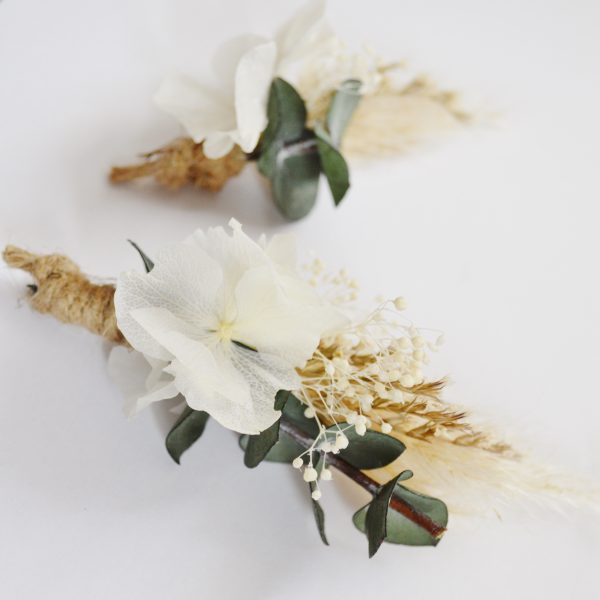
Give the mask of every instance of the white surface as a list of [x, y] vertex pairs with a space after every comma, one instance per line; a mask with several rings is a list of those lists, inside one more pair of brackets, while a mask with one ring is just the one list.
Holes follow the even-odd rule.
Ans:
[[[336, 212], [325, 190], [312, 216], [290, 227], [278, 217], [256, 174], [249, 170], [214, 198], [189, 190], [174, 196], [148, 187], [109, 187], [104, 177], [110, 165], [129, 161], [137, 152], [159, 146], [178, 133], [175, 123], [152, 107], [150, 97], [169, 65], [201, 65], [221, 40], [244, 31], [268, 32], [300, 2], [222, 0], [218, 3], [167, 0], [41, 1], [0, 3], [0, 243], [14, 242], [38, 251], [61, 250], [75, 258], [87, 272], [107, 277], [139, 263], [125, 239], [136, 239], [148, 252], [201, 226], [223, 224], [233, 215], [252, 233], [294, 229], [304, 244], [335, 266], [347, 266], [370, 292], [407, 296], [415, 323], [445, 330], [447, 342], [431, 373], [453, 375], [447, 398], [477, 408], [535, 439], [543, 457], [596, 477], [600, 476], [598, 374], [600, 336], [598, 140], [600, 136], [599, 5], [592, 1], [512, 1], [330, 2], [329, 13], [340, 31], [351, 39], [367, 40], [389, 58], [407, 57], [445, 83], [466, 91], [503, 117], [502, 126], [468, 132], [403, 160], [354, 169], [352, 192]], [[20, 300], [27, 277], [0, 267], [0, 354], [2, 393], [0, 416], [0, 587], [2, 599], [28, 599], [365, 598], [594, 598], [599, 556], [600, 519], [574, 513], [569, 519], [549, 515], [505, 522], [476, 521], [468, 528], [451, 521], [449, 534], [435, 550], [384, 546], [374, 560], [367, 560], [366, 541], [351, 525], [351, 514], [361, 500], [340, 478], [324, 494], [331, 548], [319, 544], [304, 488], [295, 473], [274, 465], [246, 471], [234, 435], [211, 423], [203, 439], [177, 468], [162, 449], [165, 426], [151, 410], [129, 423], [122, 417], [119, 394], [105, 375], [106, 348], [90, 334], [31, 312]], [[187, 52], [187, 63], [171, 49]]]

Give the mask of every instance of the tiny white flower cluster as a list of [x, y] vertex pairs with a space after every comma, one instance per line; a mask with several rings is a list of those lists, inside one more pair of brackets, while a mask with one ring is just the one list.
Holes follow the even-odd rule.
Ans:
[[[309, 482], [330, 479], [330, 472], [327, 468], [327, 455], [347, 448], [350, 442], [344, 431], [352, 430], [357, 436], [364, 436], [368, 429], [376, 428], [383, 433], [390, 434], [394, 429], [393, 424], [384, 420], [382, 407], [404, 405], [414, 400], [420, 385], [424, 383], [423, 368], [428, 362], [428, 351], [435, 351], [442, 342], [441, 335], [435, 343], [429, 341], [400, 314], [407, 306], [404, 298], [398, 297], [393, 300], [381, 301], [378, 307], [364, 318], [321, 340], [321, 344], [304, 368], [298, 370], [302, 383], [300, 398], [306, 405], [305, 416], [317, 422], [320, 433], [312, 446], [293, 462], [294, 467], [301, 469], [305, 463], [302, 457], [307, 457], [308, 463], [304, 470], [304, 479]], [[312, 286], [326, 288], [336, 305], [348, 305], [357, 298], [358, 284], [343, 270], [333, 276], [327, 273], [323, 264], [318, 258], [307, 268]], [[320, 497], [318, 487], [312, 495]], [[313, 454], [319, 455], [319, 460], [313, 460]], [[312, 462], [321, 467], [320, 473]]]

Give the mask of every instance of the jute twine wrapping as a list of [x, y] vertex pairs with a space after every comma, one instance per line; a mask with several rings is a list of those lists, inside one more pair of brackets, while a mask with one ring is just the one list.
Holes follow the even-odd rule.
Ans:
[[166, 146], [155, 151], [143, 155], [146, 160], [142, 163], [123, 167], [114, 167], [110, 174], [110, 180], [114, 183], [121, 183], [144, 177], [154, 177], [157, 183], [171, 189], [178, 189], [187, 184], [191, 184], [212, 191], [219, 191], [228, 179], [238, 174], [247, 163], [246, 155], [237, 145], [224, 157], [217, 159], [209, 159], [204, 155], [202, 144], [198, 144], [189, 138], [180, 138]]
[[115, 286], [108, 284], [94, 284], [82, 273], [77, 265], [66, 256], [55, 254], [42, 256], [31, 253], [17, 247], [8, 245], [3, 252], [3, 258], [9, 266], [24, 270], [33, 276], [37, 284], [30, 299], [31, 306], [40, 313], [49, 314], [63, 322], [80, 325], [112, 342], [127, 344], [117, 326], [114, 302]]

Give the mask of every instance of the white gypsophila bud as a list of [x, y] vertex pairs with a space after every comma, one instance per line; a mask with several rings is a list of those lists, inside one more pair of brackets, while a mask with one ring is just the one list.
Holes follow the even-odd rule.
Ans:
[[401, 377], [400, 382], [400, 383], [403, 387], [408, 388], [414, 387], [415, 383], [414, 378], [410, 375], [409, 374], [405, 374]]
[[328, 376], [333, 376], [335, 372], [335, 368], [333, 364], [331, 362], [327, 362], [325, 365], [325, 371]]
[[376, 393], [380, 396], [385, 393], [386, 389], [384, 385], [380, 382], [376, 382], [374, 386], [374, 389]]
[[372, 375], [378, 375], [380, 372], [380, 366], [375, 362], [368, 366], [368, 373]]
[[[336, 434], [335, 447], [339, 450], [347, 448], [349, 444], [349, 441], [345, 434], [341, 433]], [[358, 421], [358, 416], [357, 419]]]
[[351, 412], [346, 415], [346, 422], [351, 425], [355, 423], [356, 421], [357, 416], [358, 416], [356, 412]]
[[292, 462], [292, 466], [297, 469], [300, 469], [303, 465], [303, 459], [300, 457], [296, 457]]
[[422, 348], [425, 344], [425, 340], [421, 336], [417, 335], [411, 338], [413, 347], [418, 349]]
[[410, 342], [407, 337], [403, 337], [398, 340], [398, 347], [405, 350], [409, 348], [410, 346]]
[[304, 411], [304, 416], [307, 418], [314, 418], [316, 413], [315, 414], [315, 410], [311, 407], [307, 407]]
[[312, 467], [308, 466], [304, 471], [303, 476], [304, 481], [309, 482], [311, 482], [316, 481], [318, 474], [316, 470]]
[[402, 402], [404, 398], [404, 396], [401, 390], [395, 389], [394, 388], [391, 395], [391, 399], [395, 402]]
[[389, 380], [392, 381], [397, 381], [400, 379], [401, 375], [400, 371], [398, 369], [394, 369], [388, 372]]
[[412, 370], [412, 375], [416, 383], [421, 383], [424, 379], [422, 371], [418, 368], [416, 368]]
[[388, 423], [382, 423], [381, 426], [381, 432], [385, 434], [389, 434], [392, 430], [392, 425], [391, 425]]
[[347, 360], [343, 358], [339, 357], [334, 357], [336, 358], [333, 358], [332, 362], [335, 368], [343, 372], [349, 369], [350, 366]]
[[343, 377], [336, 382], [336, 384], [339, 389], [339, 390], [344, 391], [350, 387], [350, 383], [347, 378]]
[[413, 353], [412, 355], [413, 359], [417, 360], [418, 361], [422, 361], [424, 357], [424, 353], [423, 350], [419, 349], [416, 349]]
[[355, 428], [356, 433], [360, 436], [364, 436], [366, 433], [367, 429], [366, 424], [365, 424], [361, 422], [360, 423], [356, 423]]
[[317, 501], [321, 498], [322, 494], [320, 490], [317, 489], [312, 492], [311, 496], [313, 500]]
[[323, 480], [328, 481], [332, 479], [332, 472], [331, 470], [327, 468], [323, 468], [320, 477]]
[[321, 451], [325, 453], [331, 452], [333, 447], [331, 443], [327, 441], [324, 441], [320, 446]]
[[406, 300], [402, 297], [397, 297], [393, 302], [395, 308], [399, 311], [406, 309], [407, 305]]

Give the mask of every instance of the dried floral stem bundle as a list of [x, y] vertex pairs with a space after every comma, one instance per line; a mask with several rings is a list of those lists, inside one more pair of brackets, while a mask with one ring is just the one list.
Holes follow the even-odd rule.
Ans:
[[377, 158], [403, 154], [419, 142], [454, 129], [470, 119], [459, 106], [454, 93], [441, 91], [427, 78], [407, 75], [402, 64], [385, 64], [369, 51], [351, 52], [325, 22], [325, 0], [312, 0], [272, 39], [260, 38], [249, 44], [236, 44], [216, 78], [228, 80], [219, 87], [187, 77], [177, 76], [166, 78], [155, 96], [156, 104], [179, 121], [188, 135], [144, 156], [141, 163], [112, 169], [110, 181], [120, 183], [152, 176], [159, 185], [175, 190], [187, 184], [216, 192], [248, 163], [256, 161], [260, 173], [269, 179], [276, 206], [285, 217], [292, 220], [304, 217], [315, 204], [321, 173], [325, 176], [336, 205], [340, 203], [350, 186], [349, 168], [341, 151], [351, 156]]
[[[253, 468], [263, 460], [293, 463], [310, 486], [317, 525], [325, 542], [324, 517], [319, 502], [322, 482], [330, 480], [332, 468], [344, 473], [374, 496], [373, 501], [354, 515], [355, 526], [367, 533], [371, 556], [383, 540], [414, 545], [435, 545], [445, 531], [447, 520], [445, 502], [453, 513], [484, 514], [521, 499], [598, 508], [600, 495], [596, 486], [533, 463], [488, 429], [474, 424], [466, 412], [441, 400], [444, 381], [428, 381], [423, 374], [430, 349], [436, 349], [412, 326], [399, 325], [396, 318], [405, 305], [402, 299], [383, 304], [360, 321], [340, 322], [318, 334], [316, 348], [306, 335], [337, 319], [329, 304], [315, 304], [308, 287], [300, 293], [300, 284], [282, 278], [280, 285], [289, 286], [287, 294], [298, 294], [302, 304], [295, 308], [279, 297], [267, 311], [259, 310], [261, 326], [257, 331], [238, 297], [245, 288], [253, 308], [269, 287], [262, 261], [284, 268], [291, 251], [279, 237], [255, 247], [234, 223], [230, 260], [223, 255], [229, 239], [220, 229], [198, 232], [184, 244], [158, 256], [156, 264], [140, 251], [149, 275], [123, 274], [116, 286], [92, 283], [71, 260], [61, 255], [38, 256], [9, 245], [3, 255], [8, 265], [28, 271], [35, 279], [30, 300], [34, 308], [66, 322], [81, 325], [121, 346], [129, 356], [128, 343], [146, 356], [152, 368], [146, 391], [132, 403], [134, 412], [158, 399], [183, 393], [187, 406], [167, 438], [167, 450], [176, 461], [200, 437], [209, 414], [225, 426], [241, 433], [246, 465]], [[228, 265], [228, 260], [257, 261], [257, 266], [248, 268], [236, 288], [238, 307], [231, 317], [218, 308], [216, 321], [208, 314], [195, 334], [192, 325], [183, 325], [187, 317], [198, 323], [197, 306], [206, 306], [201, 296], [210, 285], [212, 264], [195, 246], [210, 250]], [[353, 282], [342, 272], [332, 280], [337, 298], [343, 303], [355, 294]], [[277, 355], [267, 339], [273, 325], [263, 319], [279, 310], [283, 311], [277, 321], [279, 330], [295, 332], [277, 339]], [[247, 381], [253, 406], [231, 404], [241, 393], [239, 374]], [[309, 267], [310, 280], [327, 279], [319, 260]], [[304, 344], [307, 360], [284, 358], [298, 352]], [[208, 371], [199, 360], [207, 348], [214, 354], [205, 358]], [[191, 280], [198, 277], [206, 282], [200, 289]], [[239, 254], [244, 244], [249, 244], [246, 259]], [[407, 489], [402, 482], [410, 476], [412, 487]], [[221, 389], [230, 376], [232, 389]], [[298, 340], [286, 348], [287, 340]]]

